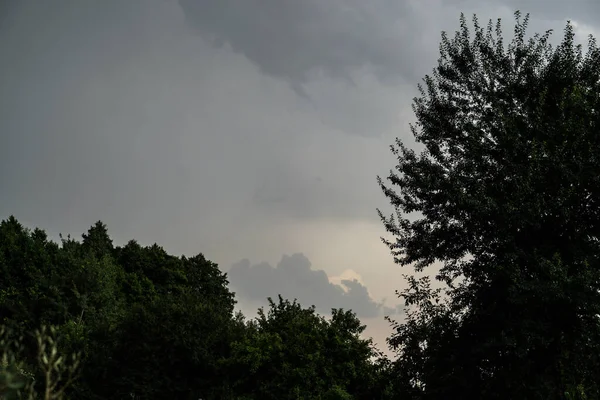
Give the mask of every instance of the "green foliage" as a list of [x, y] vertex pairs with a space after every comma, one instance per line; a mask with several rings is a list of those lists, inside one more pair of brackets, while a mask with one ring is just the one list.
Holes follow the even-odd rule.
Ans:
[[251, 391], [256, 399], [316, 399], [323, 394], [328, 398], [343, 398], [372, 399], [377, 398], [381, 390], [375, 382], [376, 368], [370, 359], [376, 355], [370, 340], [365, 340], [359, 337], [365, 328], [352, 312], [333, 309], [330, 321], [317, 315], [314, 307], [304, 309], [297, 303], [279, 297], [277, 304], [270, 298], [268, 313], [260, 308], [258, 318], [246, 324], [247, 332], [243, 339], [234, 343], [231, 361], [228, 366], [230, 373], [236, 374], [234, 392], [240, 395]]
[[351, 400], [354, 398], [349, 394], [342, 388], [338, 386], [334, 386], [325, 392], [325, 393], [322, 397], [323, 400]]
[[83, 367], [81, 379], [71, 387], [71, 395], [80, 398], [118, 398], [137, 391], [137, 398], [185, 398], [182, 394], [197, 396], [207, 390], [208, 381], [217, 379], [217, 360], [227, 355], [230, 326], [234, 324], [233, 316], [234, 298], [228, 288], [225, 274], [201, 255], [190, 258], [171, 256], [158, 246], [143, 247], [132, 241], [123, 247], [114, 247], [104, 224], [98, 222], [84, 235], [81, 243], [67, 237], [60, 246], [48, 241], [44, 232], [37, 229], [31, 232], [11, 217], [0, 223], [0, 321], [25, 338], [23, 358], [33, 364], [36, 358], [35, 341], [28, 336], [38, 325], [49, 324], [57, 326], [59, 345], [68, 352], [81, 351]]
[[65, 399], [65, 390], [72, 385], [78, 373], [79, 361], [79, 353], [72, 353], [69, 358], [57, 345], [57, 331], [54, 326], [47, 329], [44, 325], [40, 330], [36, 331], [34, 337], [37, 344], [37, 365], [29, 365], [22, 359], [24, 350], [23, 337], [13, 338], [11, 330], [0, 326], [0, 399], [7, 400], [15, 399], [42, 400], [60, 400]]
[[22, 344], [18, 341], [12, 340], [9, 330], [5, 327], [1, 325], [0, 330], [0, 398], [7, 400], [11, 400], [20, 398], [22, 393], [26, 391], [30, 391], [34, 377], [27, 369], [23, 362], [19, 358], [19, 354], [22, 350]]
[[431, 288], [429, 280], [409, 277], [409, 287], [401, 293], [410, 311], [406, 323], [394, 324], [396, 331], [389, 342], [399, 353], [397, 384], [412, 398], [496, 398], [557, 399], [576, 386], [593, 399], [600, 396], [597, 378], [600, 374], [599, 341], [600, 288], [599, 249], [600, 227], [600, 157], [600, 51], [594, 38], [589, 38], [587, 54], [575, 42], [573, 26], [568, 23], [561, 43], [554, 48], [549, 42], [551, 31], [525, 39], [528, 18], [517, 13], [513, 40], [505, 47], [500, 22], [482, 28], [474, 16], [472, 32], [462, 15], [461, 28], [452, 39], [443, 33], [440, 60], [432, 75], [427, 75], [413, 106], [418, 123], [411, 127], [416, 140], [425, 147], [419, 155], [398, 140], [392, 150], [398, 161], [395, 171], [379, 183], [396, 212], [395, 216], [379, 215], [394, 240], [386, 241], [397, 263], [421, 271], [435, 263], [442, 264], [437, 277], [438, 289]]
[[[19, 371], [39, 364], [38, 343], [29, 334], [38, 326], [50, 323], [54, 342], [44, 345], [59, 347], [62, 354], [80, 353], [81, 370], [76, 381], [66, 377], [60, 383], [68, 383], [60, 394], [72, 399], [155, 399], [159, 398], [196, 399], [302, 399], [339, 398], [372, 399], [374, 393], [383, 392], [380, 367], [370, 360], [375, 354], [370, 342], [359, 338], [365, 328], [350, 311], [333, 310], [331, 322], [315, 314], [314, 308], [306, 309], [281, 298], [278, 304], [271, 302], [268, 314], [261, 310], [259, 319], [247, 322], [240, 313], [234, 314], [235, 299], [228, 287], [227, 276], [201, 254], [193, 257], [174, 257], [157, 245], [145, 247], [132, 240], [122, 247], [114, 246], [103, 222], [94, 224], [79, 243], [70, 237], [62, 238], [60, 246], [47, 240], [45, 233], [38, 229], [29, 232], [12, 217], [0, 223], [0, 319], [17, 335], [24, 336], [23, 348], [18, 358], [6, 364], [5, 378], [23, 385]], [[42, 394], [46, 373], [37, 371], [35, 375], [36, 388]]]

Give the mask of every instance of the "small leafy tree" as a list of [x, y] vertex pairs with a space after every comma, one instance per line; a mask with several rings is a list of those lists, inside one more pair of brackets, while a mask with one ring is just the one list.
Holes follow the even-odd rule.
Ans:
[[19, 357], [23, 348], [21, 340], [12, 340], [9, 331], [5, 326], [0, 326], [0, 398], [7, 400], [11, 400], [20, 398], [24, 392], [31, 392], [34, 379], [33, 374], [28, 371], [27, 367]]
[[48, 328], [44, 326], [39, 330], [35, 332], [38, 348], [38, 367], [32, 366], [22, 361], [23, 345], [23, 337], [11, 338], [10, 330], [0, 326], [0, 398], [4, 400], [20, 399], [37, 400], [60, 400], [65, 399], [65, 390], [74, 383], [77, 376], [79, 364], [79, 354], [74, 354], [69, 357], [62, 355], [58, 350], [56, 339], [57, 331], [55, 327]]

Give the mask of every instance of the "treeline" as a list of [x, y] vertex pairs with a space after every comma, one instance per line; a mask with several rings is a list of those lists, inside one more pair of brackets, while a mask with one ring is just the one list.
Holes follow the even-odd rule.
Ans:
[[[11, 217], [0, 223], [0, 319], [13, 337], [23, 336], [23, 350], [19, 355], [24, 368], [39, 386], [45, 384], [44, 371], [38, 367], [37, 345], [32, 334], [42, 326], [55, 326], [58, 352], [67, 356], [79, 353], [80, 374], [64, 392], [71, 399], [388, 399], [391, 389], [385, 376], [389, 362], [375, 350], [370, 341], [361, 338], [364, 327], [351, 311], [333, 310], [330, 320], [318, 315], [313, 308], [305, 308], [286, 299], [271, 300], [268, 309], [259, 311], [257, 319], [245, 320], [241, 313], [234, 313], [235, 295], [229, 290], [226, 274], [200, 254], [192, 258], [172, 256], [158, 245], [146, 247], [132, 241], [123, 246], [114, 246], [104, 223], [98, 222], [90, 228], [81, 241], [68, 237], [60, 243], [51, 242], [41, 229], [30, 230]], [[43, 393], [43, 386], [35, 391]]]

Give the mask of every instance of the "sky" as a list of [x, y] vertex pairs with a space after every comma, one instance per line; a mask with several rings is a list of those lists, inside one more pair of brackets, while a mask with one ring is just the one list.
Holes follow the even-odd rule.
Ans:
[[28, 227], [40, 227], [55, 239], [61, 233], [78, 237], [98, 220], [105, 222], [116, 245], [134, 238], [142, 244], [158, 243], [172, 254], [203, 254], [227, 272], [241, 310], [250, 317], [271, 296], [283, 295], [326, 314], [333, 306], [355, 310], [382, 351], [391, 330], [383, 315], [402, 320], [402, 306], [394, 291], [404, 288], [403, 274], [412, 272], [396, 265], [380, 237], [386, 235], [375, 209], [391, 212], [375, 178], [387, 175], [395, 161], [388, 148], [397, 137], [414, 147], [408, 124], [414, 121], [411, 105], [421, 79], [436, 66], [441, 31], [455, 32], [461, 11], [470, 16], [475, 12], [481, 21], [502, 18], [509, 37], [515, 9], [531, 13], [529, 33], [555, 29], [558, 40], [567, 20], [572, 21], [582, 42], [589, 33], [600, 36], [600, 2], [596, 0], [368, 0], [5, 0], [0, 3], [0, 220], [12, 215]]

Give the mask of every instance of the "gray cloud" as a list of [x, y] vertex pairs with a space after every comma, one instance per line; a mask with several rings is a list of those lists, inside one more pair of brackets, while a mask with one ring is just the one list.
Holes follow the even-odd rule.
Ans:
[[[524, 13], [531, 13], [531, 18], [542, 19], [550, 19], [563, 21], [566, 19], [577, 19], [579, 22], [596, 25], [600, 16], [600, 2], [596, 0], [572, 0], [567, 2], [563, 0], [548, 0], [544, 1], [536, 0], [502, 0], [504, 4], [513, 9], [519, 9]], [[497, 3], [497, 0], [488, 0], [488, 3]], [[557, 31], [563, 27], [556, 27]]]
[[[574, 18], [589, 24], [595, 24], [600, 14], [600, 3], [596, 0], [574, 0], [567, 3], [562, 0], [541, 1], [537, 0], [483, 0], [433, 0], [425, 2], [414, 2], [407, 0], [301, 0], [178, 0], [189, 24], [216, 46], [229, 45], [235, 51], [243, 54], [255, 63], [266, 74], [288, 80], [296, 89], [319, 73], [352, 82], [352, 71], [364, 68], [370, 69], [384, 82], [389, 83], [402, 78], [413, 84], [425, 74], [432, 65], [424, 71], [432, 53], [437, 50], [433, 38], [437, 42], [441, 30], [456, 30], [459, 12], [478, 13], [482, 19], [503, 17], [512, 23], [512, 12], [517, 9], [532, 13], [532, 19], [557, 19]], [[423, 48], [426, 41], [433, 46]]]
[[349, 133], [372, 137], [381, 135], [398, 122], [398, 99], [407, 93], [412, 98], [415, 85], [434, 67], [437, 57], [441, 30], [452, 32], [458, 29], [458, 18], [461, 11], [470, 16], [475, 12], [482, 22], [500, 17], [505, 21], [505, 32], [509, 37], [512, 31], [513, 13], [517, 8], [532, 13], [530, 32], [554, 28], [560, 30], [566, 18], [575, 18], [581, 22], [594, 23], [600, 13], [600, 2], [593, 0], [570, 1], [567, 9], [563, 1], [469, 0], [431, 0], [419, 2], [404, 0], [178, 0], [188, 25], [203, 38], [214, 46], [230, 49], [248, 58], [263, 74], [285, 81], [312, 106], [323, 122], [330, 127]]
[[[418, 28], [409, 2], [393, 0], [301, 0], [179, 0], [188, 22], [202, 35], [217, 45], [229, 44], [235, 51], [242, 53], [259, 66], [264, 73], [287, 80], [297, 87], [305, 82], [314, 74], [322, 74], [351, 81], [351, 71], [365, 67], [371, 68], [382, 81], [395, 80], [400, 77], [413, 78], [418, 71], [414, 61], [419, 49], [414, 38]], [[411, 57], [407, 57], [408, 52], [413, 53]]]
[[254, 301], [265, 301], [267, 297], [275, 298], [280, 294], [285, 298], [296, 299], [305, 306], [314, 305], [320, 313], [329, 313], [332, 308], [352, 309], [359, 317], [370, 318], [384, 315], [392, 315], [397, 313], [400, 309], [390, 308], [373, 300], [366, 287], [356, 280], [341, 280], [342, 286], [331, 283], [325, 271], [311, 269], [311, 262], [302, 253], [297, 253], [290, 256], [284, 255], [278, 264], [274, 267], [265, 262], [252, 265], [248, 259], [242, 260], [231, 267], [228, 274], [231, 286], [238, 296], [245, 300]]
[[[112, 228], [117, 240], [133, 237], [143, 242], [158, 242], [178, 253], [194, 254], [200, 249], [225, 266], [242, 257], [264, 258], [263, 253], [290, 251], [286, 248], [264, 250], [275, 243], [284, 247], [281, 220], [376, 220], [375, 205], [381, 197], [374, 178], [386, 166], [388, 140], [351, 137], [324, 125], [319, 117], [365, 131], [389, 129], [394, 126], [379, 113], [397, 113], [394, 90], [369, 90], [368, 108], [361, 104], [339, 107], [342, 102], [363, 97], [360, 92], [319, 81], [319, 114], [309, 108], [282, 81], [262, 75], [245, 56], [210, 46], [187, 28], [179, 5], [160, 0], [58, 0], [40, 5], [36, 0], [20, 0], [11, 13], [10, 24], [0, 25], [0, 51], [8, 61], [0, 65], [0, 214], [7, 216], [13, 213], [25, 223], [58, 232], [78, 232], [86, 229], [91, 221], [102, 219]], [[263, 239], [233, 255], [228, 244], [233, 240], [239, 248], [258, 232]]]
[[422, 31], [417, 23], [416, 12], [410, 2], [391, 0], [301, 0], [178, 0], [189, 26], [212, 45], [229, 49], [246, 57], [264, 74], [284, 81], [300, 96], [325, 125], [332, 129], [367, 137], [380, 137], [399, 122], [399, 101], [403, 92], [411, 93], [428, 60], [425, 55], [430, 51], [419, 41]]

